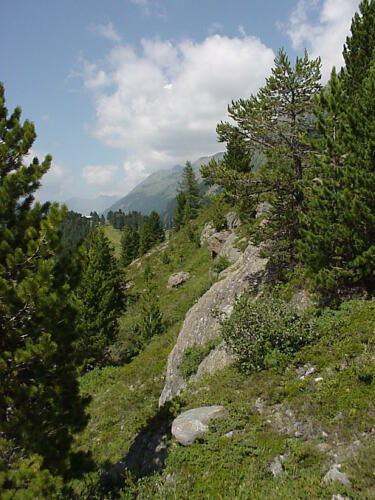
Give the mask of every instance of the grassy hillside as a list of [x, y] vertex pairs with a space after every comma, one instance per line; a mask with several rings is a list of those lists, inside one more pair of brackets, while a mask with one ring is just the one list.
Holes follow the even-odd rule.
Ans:
[[[263, 499], [330, 498], [337, 493], [355, 499], [375, 499], [375, 336], [375, 303], [366, 299], [348, 301], [337, 311], [323, 310], [316, 323], [317, 341], [299, 352], [288, 364], [245, 376], [232, 366], [192, 386], [165, 411], [158, 411], [157, 402], [164, 384], [167, 356], [173, 346], [186, 312], [210, 286], [209, 270], [211, 262], [206, 248], [198, 248], [182, 232], [173, 237], [167, 248], [145, 257], [126, 270], [126, 278], [135, 283], [130, 289], [133, 299], [121, 321], [121, 334], [125, 335], [138, 313], [137, 298], [151, 281], [156, 290], [165, 321], [164, 333], [152, 339], [144, 350], [127, 365], [93, 370], [81, 378], [82, 392], [91, 396], [89, 425], [76, 441], [76, 448], [90, 451], [99, 470], [75, 485], [77, 498]], [[179, 446], [170, 441], [164, 470], [142, 477], [135, 471], [129, 472], [126, 482], [116, 491], [103, 491], [98, 482], [100, 474], [125, 457], [140, 430], [148, 429], [186, 409], [213, 404], [225, 405], [230, 418], [212, 424], [209, 432], [188, 447]], [[351, 482], [351, 487], [339, 483], [326, 484], [323, 479], [333, 463], [339, 463]], [[190, 271], [191, 277], [179, 290], [166, 290], [169, 275], [178, 271]], [[275, 460], [281, 464], [282, 472], [275, 478], [270, 467]], [[107, 227], [107, 234], [115, 245], [119, 233]], [[202, 214], [195, 227], [199, 235], [206, 216]], [[312, 368], [314, 372], [303, 377], [304, 372]]]

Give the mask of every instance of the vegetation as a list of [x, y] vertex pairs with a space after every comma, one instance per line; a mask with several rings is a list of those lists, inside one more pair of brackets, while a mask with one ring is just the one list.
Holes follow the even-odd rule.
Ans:
[[221, 319], [221, 332], [228, 348], [235, 356], [241, 371], [248, 373], [261, 370], [273, 364], [281, 366], [286, 363], [292, 355], [300, 350], [304, 346], [315, 340], [315, 334], [312, 322], [297, 313], [293, 307], [277, 296], [266, 296], [256, 301], [252, 295], [245, 293], [235, 302], [233, 312], [230, 317]]
[[120, 276], [118, 266], [107, 238], [102, 228], [98, 228], [91, 236], [89, 248], [87, 252], [83, 272], [83, 276], [78, 291], [78, 296], [81, 302], [80, 328], [82, 333], [77, 347], [83, 354], [84, 358], [83, 367], [87, 369], [97, 365], [103, 365], [106, 361], [106, 351], [116, 338], [118, 331], [118, 319], [122, 312], [123, 306]]
[[195, 374], [200, 364], [209, 354], [221, 341], [218, 339], [213, 339], [201, 345], [194, 345], [188, 348], [184, 351], [182, 363], [179, 366], [179, 370], [182, 376], [187, 380], [189, 379], [191, 375]]
[[[164, 245], [165, 232], [159, 214], [109, 212], [107, 224], [93, 212], [90, 235], [81, 219], [56, 205], [34, 203], [33, 195], [52, 158], [25, 166], [24, 159], [36, 136], [31, 122], [21, 124], [19, 108], [8, 118], [0, 86], [0, 379], [0, 494], [2, 498], [67, 498], [80, 499], [111, 498], [231, 498], [276, 499], [349, 497], [362, 500], [374, 498], [375, 433], [375, 305], [373, 301], [375, 267], [374, 128], [375, 102], [374, 1], [362, 0], [344, 49], [345, 69], [338, 74], [333, 70], [327, 87], [320, 89], [320, 59], [310, 60], [307, 53], [292, 66], [284, 50], [279, 50], [272, 73], [257, 95], [235, 101], [229, 106], [230, 122], [217, 125], [218, 138], [228, 146], [222, 161], [212, 162], [201, 170], [208, 183], [219, 185], [219, 191], [204, 205], [191, 163], [187, 162], [175, 204], [175, 231], [169, 231]], [[247, 241], [260, 242], [270, 261], [262, 286], [237, 298], [229, 318], [217, 311], [222, 336], [185, 350], [178, 371], [187, 382], [210, 352], [222, 341], [237, 362], [188, 386], [184, 393], [159, 410], [158, 399], [164, 384], [166, 362], [187, 312], [212, 285], [212, 268], [219, 273], [230, 264], [224, 257], [211, 261], [207, 248], [200, 246], [200, 232], [209, 220], [218, 231], [226, 228], [226, 212], [235, 209], [241, 216]], [[168, 439], [171, 420], [183, 410], [213, 404], [225, 405], [229, 417], [211, 424], [208, 432], [188, 447], [174, 446]], [[163, 469], [146, 472], [129, 465], [122, 484], [106, 486], [102, 473], [126, 457], [146, 437], [148, 447], [156, 430], [166, 435], [166, 460]], [[335, 459], [350, 482], [346, 484], [324, 480]], [[170, 274], [186, 270], [191, 276], [179, 289], [166, 288]], [[299, 313], [294, 292], [302, 286], [313, 306]], [[258, 202], [267, 201], [271, 207], [265, 217], [255, 217]], [[80, 237], [86, 237], [85, 245], [76, 247]]]
[[80, 361], [76, 351], [78, 303], [73, 294], [79, 280], [80, 271], [78, 261], [62, 253], [58, 228], [67, 214], [66, 207], [59, 209], [57, 205], [35, 203], [33, 194], [40, 184], [41, 177], [49, 170], [52, 158], [48, 155], [41, 164], [36, 157], [28, 166], [23, 162], [36, 137], [33, 124], [27, 120], [22, 125], [20, 107], [9, 116], [5, 106], [4, 89], [0, 84], [0, 310], [0, 497], [7, 498], [55, 497], [62, 484], [62, 477], [79, 471], [76, 454], [71, 452], [72, 436], [86, 425], [87, 418], [84, 412], [87, 401], [79, 395], [77, 378]]
[[66, 250], [72, 250], [76, 249], [79, 244], [89, 235], [90, 231], [93, 227], [93, 221], [85, 217], [78, 213], [72, 211], [68, 211], [66, 218], [62, 222], [59, 228], [61, 232], [61, 243], [62, 247]]

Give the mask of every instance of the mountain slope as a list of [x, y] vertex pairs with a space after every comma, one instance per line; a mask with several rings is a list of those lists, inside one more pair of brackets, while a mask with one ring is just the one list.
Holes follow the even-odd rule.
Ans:
[[[160, 170], [152, 174], [139, 184], [129, 193], [111, 206], [103, 213], [107, 214], [110, 210], [115, 211], [120, 209], [126, 213], [133, 211], [138, 211], [145, 215], [147, 215], [154, 210], [161, 214], [165, 212], [168, 205], [175, 197], [184, 167], [179, 164], [169, 169]], [[212, 156], [201, 157], [192, 164], [197, 177], [201, 180], [199, 169], [204, 164], [208, 163], [211, 158], [220, 159], [224, 153], [218, 153]]]
[[109, 206], [114, 203], [119, 197], [117, 196], [101, 195], [95, 198], [87, 198], [73, 197], [64, 202], [70, 210], [80, 213], [84, 215], [88, 215], [92, 212], [96, 211], [98, 213], [102, 212]]

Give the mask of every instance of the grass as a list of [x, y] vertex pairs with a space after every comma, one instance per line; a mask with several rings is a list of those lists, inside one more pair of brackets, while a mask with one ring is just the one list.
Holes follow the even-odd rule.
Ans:
[[[355, 499], [375, 499], [375, 477], [373, 471], [375, 460], [374, 430], [375, 426], [375, 304], [368, 301], [352, 301], [336, 312], [326, 311], [319, 320], [320, 341], [301, 350], [285, 372], [279, 373], [275, 370], [267, 370], [247, 376], [240, 374], [233, 365], [212, 377], [208, 376], [189, 388], [179, 400], [181, 410], [205, 405], [224, 404], [230, 416], [227, 420], [213, 422], [210, 432], [189, 447], [171, 446], [167, 460], [166, 469], [128, 487], [125, 497], [197, 499], [202, 498], [243, 498], [259, 499], [331, 498], [335, 493]], [[352, 484], [351, 489], [339, 483], [325, 484], [323, 479], [334, 460], [333, 453], [337, 455]], [[278, 478], [273, 476], [270, 469], [271, 462], [280, 455], [284, 455], [283, 472]], [[307, 363], [315, 367], [314, 374], [302, 380], [297, 377], [297, 368]], [[233, 430], [231, 439], [224, 436]]]
[[[131, 470], [121, 491], [113, 492], [113, 498], [198, 499], [329, 499], [337, 493], [355, 500], [375, 499], [375, 303], [365, 300], [354, 300], [344, 304], [338, 311], [323, 310], [316, 324], [318, 341], [298, 352], [285, 369], [274, 368], [246, 375], [239, 373], [234, 365], [212, 376], [205, 376], [172, 402], [174, 414], [194, 407], [217, 404], [224, 405], [228, 411], [228, 419], [213, 422], [210, 431], [187, 448], [170, 442], [164, 470], [142, 477]], [[121, 320], [121, 328], [124, 333], [137, 312], [137, 299], [150, 282], [144, 273], [147, 266], [151, 269], [151, 281], [157, 292], [167, 326], [162, 334], [152, 339], [143, 351], [127, 365], [94, 370], [81, 378], [81, 391], [92, 396], [89, 412], [91, 417], [88, 427], [76, 439], [76, 449], [90, 450], [99, 470], [105, 470], [124, 457], [138, 434], [151, 420], [159, 415], [157, 404], [164, 382], [167, 360], [187, 311], [211, 284], [207, 274], [211, 263], [207, 249], [197, 247], [181, 233], [173, 238], [167, 250], [159, 251], [127, 269], [127, 279], [134, 281], [131, 291], [134, 300]], [[338, 483], [328, 485], [322, 480], [336, 458], [351, 481], [351, 488]], [[178, 271], [189, 271], [192, 277], [178, 289], [166, 290], [169, 275]], [[270, 468], [271, 463], [279, 456], [284, 456], [282, 475], [274, 477]], [[104, 497], [87, 494], [82, 482], [75, 484], [78, 498], [112, 498], [108, 492]], [[315, 367], [314, 373], [302, 379], [297, 374], [298, 369], [307, 365]], [[198, 233], [205, 222], [203, 217], [195, 223]], [[98, 475], [93, 474], [92, 482], [97, 480]]]

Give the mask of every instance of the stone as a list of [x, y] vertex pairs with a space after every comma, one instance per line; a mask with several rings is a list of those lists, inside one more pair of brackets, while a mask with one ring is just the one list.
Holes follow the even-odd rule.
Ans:
[[302, 380], [306, 377], [312, 375], [315, 371], [316, 367], [311, 365], [308, 363], [304, 365], [298, 368], [297, 367], [296, 374], [297, 372], [297, 377]]
[[206, 406], [185, 411], [174, 420], [172, 424], [172, 434], [179, 443], [185, 446], [191, 445], [197, 436], [201, 435], [207, 432], [209, 428], [208, 425], [211, 420], [219, 418], [227, 418], [228, 414], [226, 409], [222, 406]]
[[217, 232], [211, 235], [207, 240], [208, 249], [209, 249], [212, 258], [215, 258], [220, 252], [226, 241], [230, 235], [230, 231], [225, 230], [223, 231]]
[[207, 241], [209, 237], [213, 235], [216, 231], [216, 229], [214, 228], [210, 222], [206, 223], [201, 233], [200, 240], [201, 247]]
[[275, 457], [275, 459], [271, 462], [270, 467], [270, 469], [274, 477], [276, 477], [280, 475], [283, 471], [283, 467], [281, 462], [280, 461], [279, 457]]
[[[209, 340], [217, 338], [220, 334], [218, 320], [212, 315], [216, 309], [230, 311], [234, 302], [235, 297], [251, 286], [252, 281], [248, 276], [259, 275], [255, 283], [259, 283], [260, 277], [265, 271], [267, 259], [259, 257], [260, 248], [250, 244], [236, 263], [236, 269], [229, 271], [225, 278], [214, 284], [187, 313], [175, 345], [168, 358], [165, 386], [159, 399], [159, 406], [162, 406], [184, 390], [187, 384], [186, 380], [181, 376], [178, 368], [182, 361], [184, 352], [189, 346], [205, 344]], [[210, 362], [203, 361], [198, 368], [196, 379], [208, 371], [213, 373], [220, 359], [219, 367], [222, 368], [231, 362], [232, 358], [225, 353], [223, 348], [219, 346], [209, 354]]]
[[187, 281], [190, 277], [190, 273], [181, 271], [182, 272], [175, 273], [170, 276], [168, 280], [167, 287], [167, 289], [170, 289], [177, 288]]
[[339, 470], [341, 466], [340, 464], [333, 464], [329, 471], [327, 473], [324, 477], [323, 480], [326, 484], [336, 482], [338, 482], [348, 487], [351, 487], [351, 483], [346, 473], [343, 473]]
[[241, 256], [242, 254], [241, 250], [236, 247], [234, 242], [238, 239], [236, 234], [235, 233], [231, 233], [225, 241], [221, 249], [218, 254], [218, 256], [226, 257], [231, 263], [235, 263]]
[[241, 225], [241, 222], [239, 218], [235, 212], [230, 212], [225, 216], [228, 230], [232, 231]]
[[336, 494], [331, 497], [331, 500], [351, 500], [350, 497], [346, 497], [346, 496], [344, 497], [340, 494]]

